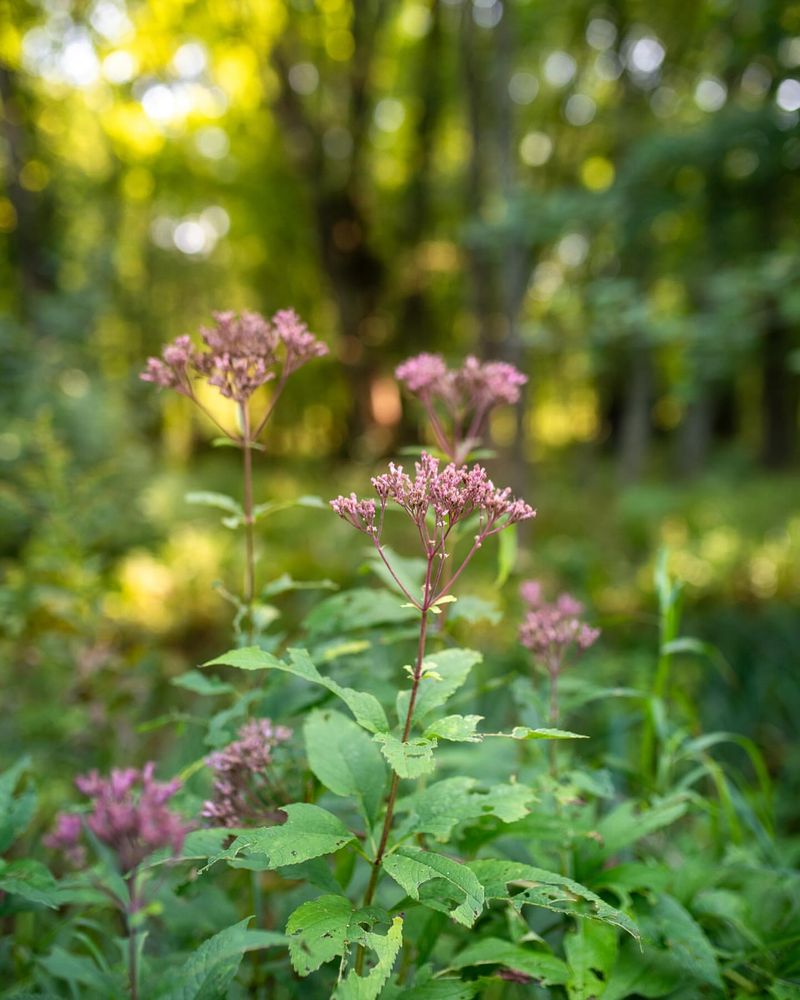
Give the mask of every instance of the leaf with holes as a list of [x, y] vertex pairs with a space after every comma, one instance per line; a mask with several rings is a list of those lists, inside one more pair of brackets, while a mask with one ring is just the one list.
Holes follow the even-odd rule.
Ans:
[[286, 928], [292, 966], [299, 975], [306, 976], [334, 958], [346, 955], [353, 943], [361, 943], [373, 947], [366, 940], [366, 934], [372, 931], [376, 924], [389, 922], [390, 918], [386, 911], [378, 907], [355, 908], [347, 898], [338, 894], [327, 894], [302, 904], [289, 917]]
[[363, 930], [357, 942], [362, 946], [368, 948], [377, 955], [377, 961], [366, 977], [362, 977], [354, 970], [337, 986], [332, 996], [332, 1000], [377, 1000], [390, 976], [395, 962], [402, 946], [403, 919], [399, 916], [394, 918], [386, 935]]
[[569, 1000], [592, 1000], [602, 994], [605, 989], [611, 971], [615, 965], [618, 948], [618, 934], [616, 928], [595, 922], [577, 921], [576, 928], [565, 935], [563, 944], [570, 973], [566, 986]]
[[427, 725], [424, 735], [426, 738], [440, 739], [455, 742], [482, 742], [483, 736], [475, 731], [484, 716], [474, 715], [463, 716], [459, 715], [450, 715]]
[[536, 980], [540, 986], [558, 985], [567, 982], [569, 975], [567, 965], [560, 959], [547, 951], [491, 937], [472, 943], [450, 963], [453, 968], [458, 969], [487, 964], [500, 966], [513, 970], [522, 972]]
[[530, 812], [526, 806], [535, 799], [533, 792], [522, 784], [502, 784], [485, 791], [479, 789], [476, 779], [465, 777], [454, 777], [437, 782], [401, 800], [398, 804], [398, 814], [409, 814], [408, 831], [430, 834], [442, 843], [447, 841], [459, 823], [472, 821], [488, 815], [494, 816], [505, 822], [512, 822], [522, 818]]
[[[482, 884], [469, 867], [443, 855], [413, 847], [404, 847], [386, 857], [383, 865], [384, 869], [412, 898], [448, 914], [453, 920], [470, 928], [483, 910], [484, 892]], [[442, 885], [436, 885], [436, 895], [420, 897], [420, 886], [433, 880]]]
[[402, 778], [414, 778], [433, 772], [435, 765], [433, 751], [437, 745], [437, 741], [421, 737], [413, 737], [404, 742], [394, 735], [387, 733], [379, 733], [374, 736], [375, 741], [380, 744], [382, 754], [395, 772]]
[[619, 927], [638, 939], [639, 932], [635, 924], [626, 914], [607, 903], [586, 887], [561, 875], [518, 862], [498, 860], [473, 861], [468, 865], [484, 886], [487, 898], [510, 900], [513, 906], [518, 910], [527, 905], [532, 905], [580, 918], [595, 920]]

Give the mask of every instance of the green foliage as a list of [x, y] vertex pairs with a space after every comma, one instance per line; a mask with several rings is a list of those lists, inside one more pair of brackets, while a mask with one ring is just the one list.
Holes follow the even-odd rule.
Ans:
[[[425, 905], [447, 912], [452, 919], [468, 927], [472, 926], [482, 911], [484, 900], [483, 886], [468, 867], [446, 856], [412, 847], [404, 847], [387, 857], [384, 863], [385, 870], [413, 899], [422, 901]], [[420, 896], [420, 887], [432, 881], [438, 883], [436, 892], [430, 891]]]
[[209, 866], [221, 860], [232, 861], [242, 859], [247, 866], [260, 870], [269, 870], [300, 863], [325, 855], [334, 853], [354, 840], [354, 836], [336, 816], [318, 806], [305, 803], [297, 803], [281, 807], [287, 817], [286, 822], [280, 825], [248, 831], [239, 835], [227, 849], [211, 858]]
[[304, 738], [309, 766], [321, 784], [337, 795], [355, 799], [368, 827], [376, 822], [387, 784], [387, 771], [376, 746], [362, 728], [338, 712], [328, 710], [314, 712], [308, 716], [304, 724]]

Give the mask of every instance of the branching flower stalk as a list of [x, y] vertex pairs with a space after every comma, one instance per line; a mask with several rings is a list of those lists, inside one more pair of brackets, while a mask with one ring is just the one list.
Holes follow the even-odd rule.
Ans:
[[473, 356], [468, 356], [462, 366], [456, 369], [449, 369], [441, 355], [423, 353], [406, 360], [395, 369], [395, 376], [420, 402], [425, 410], [437, 447], [450, 461], [461, 463], [467, 460], [471, 452], [481, 444], [489, 414], [498, 405], [515, 404], [519, 401], [522, 387], [528, 378], [510, 364], [496, 361], [482, 362]]
[[[390, 464], [388, 472], [371, 480], [378, 499], [360, 499], [354, 494], [331, 501], [332, 508], [342, 518], [369, 537], [399, 589], [420, 613], [417, 653], [412, 673], [412, 685], [402, 733], [402, 743], [409, 741], [420, 684], [423, 678], [429, 616], [440, 612], [440, 606], [450, 598], [452, 588], [485, 540], [511, 525], [535, 516], [535, 511], [524, 501], [512, 497], [509, 489], [497, 489], [479, 464], [469, 468], [451, 463], [442, 468], [437, 458], [424, 452], [416, 466], [413, 479], [401, 466]], [[413, 522], [427, 562], [421, 597], [411, 593], [399, 578], [386, 554], [382, 539], [386, 512], [390, 503], [400, 508]], [[400, 778], [395, 771], [388, 794], [384, 820], [364, 899], [365, 907], [373, 901], [391, 832]], [[470, 549], [450, 576], [444, 571], [452, 555], [456, 526], [473, 517], [478, 520]], [[359, 953], [357, 969], [363, 961], [363, 954]]]
[[[244, 580], [242, 602], [244, 607], [248, 642], [254, 642], [256, 627], [254, 609], [256, 590], [255, 515], [253, 497], [252, 451], [261, 447], [258, 440], [270, 419], [290, 375], [311, 359], [327, 354], [328, 348], [312, 334], [293, 310], [281, 310], [268, 320], [256, 312], [218, 312], [213, 314], [214, 326], [201, 328], [202, 348], [195, 347], [188, 336], [183, 335], [164, 347], [160, 358], [150, 357], [140, 378], [164, 388], [169, 388], [190, 399], [243, 454], [243, 492], [242, 515], [244, 538]], [[236, 404], [239, 427], [235, 429], [225, 426], [204, 404], [196, 391], [197, 382], [205, 383]], [[268, 382], [275, 382], [269, 401], [255, 420], [251, 406], [255, 393]]]

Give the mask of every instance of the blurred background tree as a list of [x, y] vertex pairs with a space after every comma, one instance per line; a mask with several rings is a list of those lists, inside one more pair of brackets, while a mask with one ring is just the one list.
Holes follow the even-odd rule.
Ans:
[[[0, 516], [6, 662], [48, 666], [57, 690], [94, 705], [83, 685], [102, 662], [126, 676], [122, 691], [145, 712], [158, 671], [150, 641], [170, 634], [179, 656], [191, 659], [218, 625], [204, 590], [233, 555], [186, 515], [181, 495], [186, 484], [228, 485], [232, 457], [208, 447], [215, 429], [136, 379], [146, 356], [177, 334], [194, 330], [216, 309], [296, 307], [333, 349], [335, 363], [308, 368], [279, 408], [260, 485], [265, 494], [344, 488], [352, 462], [371, 465], [420, 433], [391, 376], [395, 362], [419, 350], [503, 358], [530, 375], [523, 407], [496, 413], [491, 432], [508, 477], [541, 508], [535, 548], [521, 563], [587, 592], [609, 621], [635, 622], [650, 600], [648, 561], [664, 542], [711, 630], [728, 637], [732, 620], [745, 630], [725, 653], [749, 685], [749, 659], [761, 657], [763, 690], [736, 689], [769, 699], [783, 665], [800, 650], [800, 630], [787, 607], [800, 589], [800, 489], [797, 478], [800, 383], [800, 2], [789, 0], [608, 1], [568, 0], [0, 0], [0, 341], [3, 345]], [[274, 568], [343, 575], [338, 533], [315, 544], [284, 533], [268, 539]], [[796, 685], [763, 724], [780, 757], [781, 730], [800, 701]], [[186, 558], [200, 562], [187, 581]]]

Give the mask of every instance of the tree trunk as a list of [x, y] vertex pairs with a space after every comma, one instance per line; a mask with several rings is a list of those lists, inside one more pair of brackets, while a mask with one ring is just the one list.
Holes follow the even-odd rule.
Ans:
[[797, 454], [798, 424], [798, 403], [800, 399], [800, 376], [790, 368], [791, 355], [798, 347], [788, 326], [772, 307], [762, 342], [762, 390], [761, 399], [762, 421], [762, 440], [761, 455], [763, 464], [768, 468], [777, 469], [785, 468], [792, 464]]

